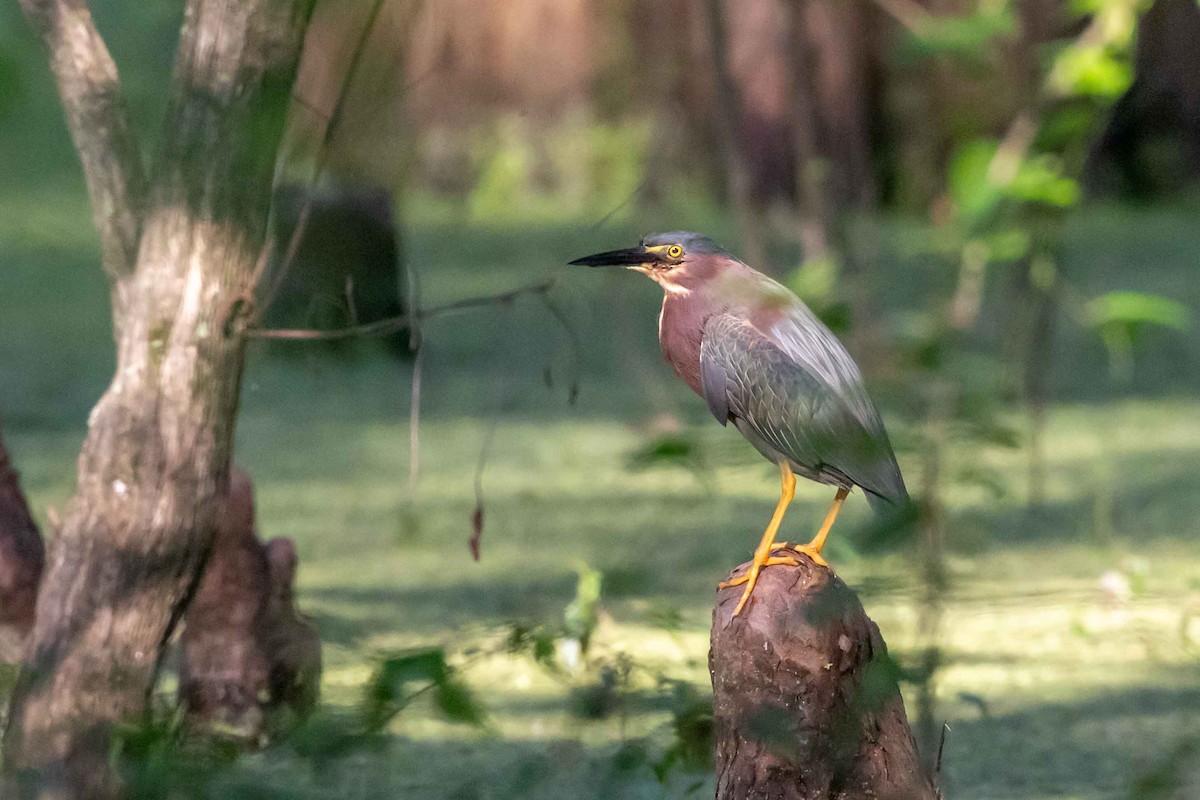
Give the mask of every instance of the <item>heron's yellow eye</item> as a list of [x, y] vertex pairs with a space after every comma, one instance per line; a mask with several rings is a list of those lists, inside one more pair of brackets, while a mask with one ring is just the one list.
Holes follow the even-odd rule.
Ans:
[[682, 256], [683, 252], [683, 248], [678, 245], [671, 245], [666, 251], [667, 256], [674, 259]]

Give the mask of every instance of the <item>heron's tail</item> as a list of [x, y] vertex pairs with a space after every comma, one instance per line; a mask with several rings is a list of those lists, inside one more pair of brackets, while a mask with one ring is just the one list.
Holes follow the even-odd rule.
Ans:
[[870, 527], [873, 532], [868, 538], [878, 538], [882, 541], [898, 541], [906, 539], [913, 531], [918, 518], [917, 504], [911, 499], [901, 483], [901, 491], [891, 496], [886, 496], [864, 489], [864, 493], [876, 517], [875, 521]]

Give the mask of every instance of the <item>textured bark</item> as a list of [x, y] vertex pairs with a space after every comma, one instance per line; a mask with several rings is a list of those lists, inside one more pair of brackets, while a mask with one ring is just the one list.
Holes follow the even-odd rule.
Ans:
[[267, 732], [278, 732], [291, 724], [294, 718], [304, 718], [315, 709], [319, 696], [322, 662], [319, 632], [311, 620], [298, 611], [294, 597], [295, 575], [298, 561], [294, 543], [288, 538], [273, 538], [265, 544], [271, 586], [266, 621], [260, 633], [270, 658]]
[[220, 733], [252, 746], [263, 743], [271, 734], [286, 728], [292, 718], [306, 716], [316, 704], [321, 666], [320, 642], [314, 626], [297, 613], [292, 595], [296, 564], [295, 547], [288, 539], [275, 539], [265, 545], [256, 538], [253, 487], [249, 476], [235, 468], [217, 528], [212, 551], [196, 594], [185, 614], [180, 646], [179, 697], [192, 726], [200, 731]]
[[258, 632], [268, 609], [269, 571], [266, 555], [255, 535], [255, 515], [252, 483], [246, 473], [234, 469], [202, 578], [184, 616], [180, 641], [179, 698], [192, 723], [220, 728], [254, 739], [262, 729], [261, 701], [266, 698], [270, 668], [268, 655], [260, 645]]
[[[763, 571], [751, 599], [740, 617], [731, 617], [743, 587], [720, 590], [714, 615], [709, 663], [714, 692], [715, 753], [718, 800], [933, 800], [939, 796], [920, 763], [886, 648], [875, 624], [867, 617], [856, 595], [828, 569], [816, 567], [807, 557], [788, 552], [801, 560], [799, 567], [773, 566]], [[749, 566], [745, 563], [732, 574], [741, 574]]]
[[12, 466], [2, 440], [0, 438], [0, 663], [16, 663], [22, 660], [26, 638], [33, 625], [37, 590], [44, 564], [44, 548], [42, 540], [20, 487], [18, 473]]
[[[119, 792], [107, 758], [112, 726], [143, 714], [162, 654], [196, 580], [214, 531], [219, 500], [226, 486], [244, 348], [239, 326], [249, 307], [256, 262], [262, 245], [275, 159], [308, 11], [308, 0], [190, 0], [186, 7], [167, 114], [144, 204], [114, 191], [103, 195], [122, 207], [97, 207], [97, 218], [133, 213], [138, 220], [137, 264], [114, 283], [114, 324], [118, 363], [112, 383], [89, 417], [89, 431], [79, 459], [77, 487], [50, 550], [30, 646], [15, 697], [4, 749], [6, 766], [19, 777], [21, 796], [106, 798]], [[81, 95], [63, 84], [75, 74], [55, 68], [60, 89], [95, 198], [96, 175], [117, 176], [127, 145], [111, 136], [120, 125], [115, 103], [93, 120], [74, 106], [91, 98], [119, 96], [115, 75], [84, 74]], [[44, 34], [53, 62], [105, 62], [98, 36], [77, 37], [71, 32], [88, 21], [83, 3], [25, 1], [26, 12]]]
[[81, 160], [96, 225], [100, 233], [103, 266], [113, 279], [130, 273], [136, 260], [140, 225], [139, 214], [145, 194], [144, 169], [120, 88], [117, 68], [98, 33], [85, 0], [20, 0], [27, 17], [46, 45], [71, 137]]

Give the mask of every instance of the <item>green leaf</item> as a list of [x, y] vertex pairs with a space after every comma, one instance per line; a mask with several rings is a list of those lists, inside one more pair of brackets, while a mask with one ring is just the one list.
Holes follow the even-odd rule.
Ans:
[[544, 630], [540, 630], [535, 633], [532, 655], [536, 662], [545, 666], [554, 666], [555, 640], [552, 634]]
[[1152, 294], [1127, 291], [1115, 291], [1097, 297], [1090, 301], [1086, 307], [1085, 318], [1089, 326], [1099, 330], [1123, 327], [1131, 332], [1143, 326], [1151, 325], [1186, 331], [1190, 326], [1190, 315], [1187, 307], [1172, 299]]
[[1008, 190], [1016, 198], [1031, 202], [1036, 202], [1058, 207], [1068, 207], [1074, 205], [1080, 197], [1080, 192], [1077, 182], [1063, 175], [1061, 160], [1049, 155], [1041, 155], [1026, 160], [1021, 166]]
[[1052, 90], [1061, 96], [1075, 96], [1094, 97], [1110, 100], [1117, 98], [1127, 90], [1133, 80], [1133, 69], [1127, 58], [1119, 56], [1103, 45], [1089, 46], [1076, 45], [1064, 49], [1058, 56], [1052, 68], [1048, 82]]
[[485, 716], [482, 708], [477, 702], [473, 694], [464, 683], [450, 676], [438, 684], [435, 694], [435, 702], [439, 710], [448, 721], [477, 726], [485, 724]]
[[998, 148], [998, 143], [993, 140], [980, 139], [965, 143], [957, 149], [950, 160], [948, 178], [948, 192], [956, 213], [967, 227], [978, 225], [996, 208], [1003, 196], [1003, 191], [989, 180], [988, 173]]
[[364, 708], [368, 729], [375, 731], [383, 728], [407, 703], [411, 684], [422, 683], [439, 685], [446, 681], [448, 673], [444, 652], [441, 648], [388, 657], [381, 661], [367, 687]]
[[[458, 680], [447, 663], [443, 649], [438, 648], [402, 654], [382, 659], [368, 686], [364, 712], [368, 732], [379, 732], [419, 693], [432, 686], [435, 706], [449, 721], [477, 725], [484, 724], [484, 715], [466, 686]], [[413, 684], [425, 684], [415, 689]]]

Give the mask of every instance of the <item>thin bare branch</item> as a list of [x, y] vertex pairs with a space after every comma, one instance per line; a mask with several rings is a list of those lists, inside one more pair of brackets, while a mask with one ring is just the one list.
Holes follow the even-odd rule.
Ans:
[[282, 340], [310, 340], [329, 341], [360, 337], [383, 336], [408, 327], [411, 319], [407, 314], [403, 314], [378, 320], [373, 322], [341, 328], [324, 330], [318, 329], [272, 329], [250, 328], [245, 331], [245, 335], [250, 338]]
[[651, 179], [648, 175], [622, 200], [595, 223], [589, 230], [595, 231], [600, 229], [604, 226], [617, 214], [629, 205], [640, 194], [645, 190], [650, 183]]
[[86, 0], [20, 0], [24, 13], [45, 44], [73, 143], [80, 157], [93, 211], [93, 218], [100, 235], [103, 267], [113, 280], [133, 272], [140, 237], [141, 215], [146, 184], [141, 151], [130, 121], [116, 66], [96, 27]]
[[422, 333], [420, 324], [421, 292], [421, 284], [419, 267], [406, 261], [404, 268], [408, 293], [403, 300], [409, 317], [413, 324], [409, 327], [409, 349], [414, 351], [420, 346], [422, 339]]
[[424, 347], [419, 344], [416, 349], [414, 358], [410, 398], [410, 441], [409, 488], [411, 496], [415, 496], [420, 470], [420, 416], [422, 389], [423, 363]]
[[520, 287], [510, 291], [494, 295], [470, 298], [423, 310], [420, 314], [420, 319], [428, 319], [471, 309], [495, 305], [507, 305], [524, 296], [542, 296], [549, 292], [555, 284], [556, 280], [552, 278], [540, 282]]
[[581, 355], [582, 348], [576, 330], [571, 324], [565, 312], [553, 301], [548, 293], [543, 293], [539, 295], [544, 306], [560, 325], [565, 333], [571, 356], [571, 370], [568, 385], [568, 404], [573, 406], [577, 400], [580, 389]]
[[1008, 186], [1016, 177], [1028, 154], [1038, 130], [1036, 121], [1032, 112], [1026, 109], [1016, 116], [1010, 124], [987, 170], [987, 180], [995, 186]]
[[410, 326], [414, 319], [420, 321], [482, 307], [509, 304], [524, 296], [544, 296], [555, 284], [554, 278], [499, 294], [470, 298], [426, 309], [414, 314], [408, 313], [385, 318], [373, 322], [327, 330], [309, 329], [272, 329], [252, 328], [245, 330], [245, 335], [251, 338], [287, 340], [336, 340], [348, 338], [386, 335]]

